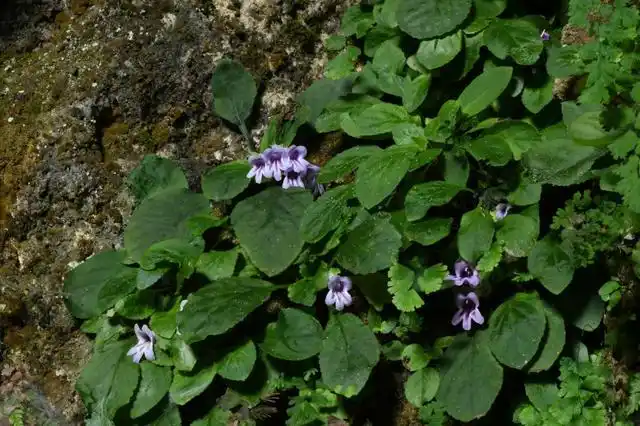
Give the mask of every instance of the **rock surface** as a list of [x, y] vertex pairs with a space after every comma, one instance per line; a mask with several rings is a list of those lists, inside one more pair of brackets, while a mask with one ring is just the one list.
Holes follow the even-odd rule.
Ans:
[[122, 231], [133, 203], [123, 184], [127, 175], [148, 152], [173, 158], [184, 167], [193, 187], [197, 188], [201, 172], [214, 164], [245, 156], [249, 144], [212, 114], [209, 81], [217, 60], [226, 56], [239, 60], [261, 82], [262, 98], [253, 126], [256, 141], [270, 116], [293, 113], [295, 95], [320, 76], [327, 59], [322, 50], [322, 38], [336, 30], [346, 2], [341, 0], [294, 1], [278, 0], [6, 0], [0, 11], [0, 420], [17, 407], [23, 409], [26, 424], [81, 424], [84, 414], [81, 401], [73, 389], [74, 381], [90, 355], [91, 345], [66, 310], [61, 292], [64, 276], [74, 264], [101, 250], [122, 246]]

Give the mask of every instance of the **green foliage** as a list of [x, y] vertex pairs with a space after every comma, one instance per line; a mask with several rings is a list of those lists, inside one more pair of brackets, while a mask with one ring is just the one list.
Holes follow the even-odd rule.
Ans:
[[356, 317], [350, 314], [339, 314], [331, 317], [326, 328], [319, 360], [323, 383], [335, 392], [342, 395], [349, 396], [357, 395], [364, 386], [373, 368], [378, 362], [380, 350], [378, 342], [372, 332]]
[[[84, 321], [80, 329], [94, 338], [93, 355], [76, 384], [87, 408], [89, 425], [141, 424], [180, 425], [182, 414], [207, 413], [193, 425], [261, 425], [278, 408], [277, 420], [289, 426], [380, 422], [369, 413], [408, 411], [430, 426], [463, 423], [503, 424], [511, 416], [519, 425], [629, 425], [640, 404], [640, 379], [623, 366], [636, 356], [634, 296], [640, 271], [640, 143], [640, 80], [638, 76], [638, 4], [627, 1], [570, 0], [567, 7], [501, 0], [383, 0], [350, 6], [343, 15], [338, 32], [323, 41], [330, 58], [322, 78], [298, 95], [291, 120], [271, 116], [258, 147], [268, 165], [260, 186], [246, 176], [257, 163], [240, 160], [216, 166], [201, 175], [202, 193], [190, 191], [184, 172], [173, 161], [147, 155], [126, 181], [136, 205], [124, 224], [124, 247], [91, 255], [66, 274], [63, 294], [71, 314]], [[213, 112], [253, 141], [247, 127], [258, 96], [256, 81], [240, 64], [225, 58], [216, 62], [211, 82]], [[299, 177], [267, 158], [269, 147], [305, 144], [321, 167]], [[151, 332], [132, 338], [134, 325], [151, 327]], [[286, 174], [287, 186], [272, 175], [275, 167]], [[130, 357], [140, 350], [146, 353], [138, 365]], [[384, 418], [391, 424], [407, 420]]]

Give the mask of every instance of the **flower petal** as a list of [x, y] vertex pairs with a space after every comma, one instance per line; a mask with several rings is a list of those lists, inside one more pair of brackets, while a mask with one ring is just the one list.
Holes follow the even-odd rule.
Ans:
[[154, 354], [153, 345], [151, 344], [147, 344], [144, 349], [144, 355], [147, 360], [153, 361], [155, 358]]
[[464, 305], [465, 300], [467, 299], [466, 295], [459, 293], [456, 296], [456, 307], [457, 305], [458, 309], [462, 309]]
[[470, 318], [478, 324], [481, 325], [484, 323], [484, 318], [478, 309], [476, 307], [470, 314]]
[[464, 313], [462, 309], [459, 309], [454, 315], [451, 322], [452, 325], [457, 326], [463, 319], [463, 317]]
[[143, 351], [142, 350], [138, 350], [133, 356], [133, 362], [139, 364], [141, 360], [143, 355]]
[[325, 301], [326, 305], [332, 305], [336, 303], [336, 296], [334, 292], [330, 290], [327, 294], [325, 298]]
[[471, 329], [472, 323], [471, 319], [469, 314], [465, 313], [463, 316], [462, 325], [464, 330], [468, 331]]

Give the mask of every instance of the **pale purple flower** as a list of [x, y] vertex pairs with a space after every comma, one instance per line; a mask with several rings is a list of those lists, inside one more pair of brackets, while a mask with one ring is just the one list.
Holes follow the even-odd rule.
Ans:
[[264, 174], [265, 177], [269, 177], [279, 181], [282, 179], [282, 172], [287, 170], [290, 166], [290, 162], [288, 156], [288, 150], [278, 145], [273, 145], [273, 146], [265, 150], [262, 155], [266, 161], [266, 171]]
[[303, 177], [304, 177], [303, 173], [296, 172], [291, 166], [285, 171], [282, 186], [282, 188], [286, 189], [294, 187], [305, 188], [305, 185], [303, 181]]
[[134, 331], [138, 340], [136, 345], [130, 349], [127, 353], [128, 356], [132, 356], [135, 363], [139, 363], [143, 356], [148, 360], [153, 360], [155, 359], [153, 347], [156, 339], [155, 334], [147, 325], [143, 325], [142, 329], [135, 323]]
[[481, 326], [484, 322], [484, 318], [479, 310], [479, 300], [477, 296], [473, 291], [465, 295], [460, 293], [456, 297], [456, 303], [458, 310], [454, 315], [451, 322], [454, 327], [461, 323], [464, 330], [469, 331], [472, 326], [472, 321]]
[[508, 214], [512, 206], [506, 203], [500, 203], [496, 206], [495, 211], [495, 219], [499, 221], [504, 219]]
[[320, 167], [309, 163], [305, 173], [303, 177], [304, 179], [305, 187], [313, 191], [313, 194], [316, 196], [322, 195], [325, 191], [324, 185], [317, 183], [317, 176], [320, 170]]
[[301, 173], [307, 170], [310, 163], [304, 158], [307, 154], [307, 150], [304, 146], [300, 146], [292, 145], [288, 150], [287, 155], [291, 166], [296, 172]]
[[248, 159], [249, 163], [252, 167], [248, 174], [247, 173], [247, 178], [251, 178], [255, 177], [255, 182], [259, 184], [261, 183], [263, 177], [267, 177], [268, 169], [268, 165], [266, 160], [263, 155], [253, 155]]
[[544, 41], [549, 41], [550, 39], [550, 34], [544, 29], [540, 35], [540, 38]]
[[351, 305], [352, 301], [352, 296], [348, 293], [352, 286], [351, 280], [347, 277], [342, 277], [338, 275], [330, 275], [328, 282], [328, 287], [329, 291], [326, 296], [325, 300], [326, 306], [335, 305], [335, 308], [339, 311], [343, 310], [345, 306]]
[[469, 263], [463, 260], [460, 260], [455, 263], [454, 268], [454, 275], [449, 275], [444, 279], [448, 280], [453, 281], [456, 286], [468, 285], [475, 287], [479, 285], [480, 281], [480, 277], [478, 271]]

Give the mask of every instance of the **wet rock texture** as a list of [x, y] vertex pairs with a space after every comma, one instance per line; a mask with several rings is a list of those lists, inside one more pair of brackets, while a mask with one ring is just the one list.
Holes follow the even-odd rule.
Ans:
[[208, 83], [217, 61], [225, 55], [241, 61], [261, 83], [262, 98], [252, 125], [256, 142], [269, 116], [293, 114], [295, 95], [320, 76], [327, 59], [321, 49], [323, 36], [336, 31], [345, 0], [4, 0], [0, 12], [0, 419], [15, 407], [24, 408], [26, 424], [81, 424], [84, 414], [73, 384], [92, 348], [66, 310], [61, 292], [64, 276], [73, 265], [98, 251], [122, 246], [122, 233], [133, 204], [123, 185], [126, 176], [148, 152], [176, 159], [186, 171], [195, 189], [202, 171], [214, 164], [245, 156], [250, 144], [212, 114]]

